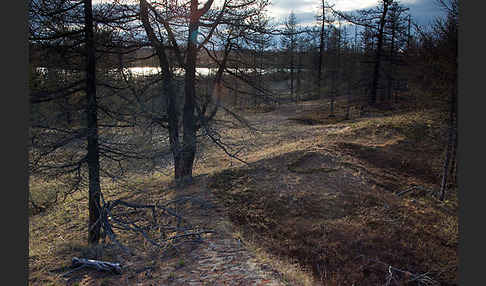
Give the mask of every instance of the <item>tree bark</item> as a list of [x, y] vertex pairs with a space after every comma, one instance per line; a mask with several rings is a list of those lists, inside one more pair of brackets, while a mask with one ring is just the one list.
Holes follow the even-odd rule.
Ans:
[[[290, 84], [291, 94], [291, 98], [294, 97], [294, 68], [295, 70], [294, 63], [294, 52], [295, 52], [293, 48], [292, 48], [290, 52]], [[292, 46], [293, 47], [293, 39], [291, 44]]]
[[454, 79], [453, 86], [451, 90], [450, 108], [449, 117], [449, 127], [447, 148], [446, 152], [441, 185], [440, 194], [440, 200], [444, 201], [447, 187], [447, 182], [449, 170], [450, 160], [452, 153], [456, 153], [456, 149], [454, 147], [456, 128], [454, 128], [456, 105], [456, 80]]
[[383, 0], [383, 11], [380, 20], [379, 25], [379, 29], [377, 37], [377, 45], [375, 57], [375, 63], [373, 73], [372, 85], [369, 100], [369, 105], [375, 105], [376, 103], [378, 86], [380, 77], [381, 59], [382, 52], [383, 46], [383, 36], [386, 17], [387, 11], [388, 11], [388, 7], [391, 2], [390, 0]]
[[173, 78], [168, 59], [163, 45], [157, 38], [148, 20], [148, 3], [144, 0], [140, 0], [140, 14], [141, 20], [150, 42], [155, 49], [163, 75], [163, 90], [166, 101], [166, 111], [168, 119], [169, 143], [174, 162], [174, 177], [176, 181], [183, 176], [183, 166], [182, 153], [179, 136], [179, 114], [177, 109], [176, 94], [173, 82]]
[[321, 97], [321, 89], [322, 73], [322, 69], [324, 53], [324, 38], [325, 18], [325, 1], [323, 0], [322, 3], [322, 11], [323, 17], [321, 26], [320, 37], [319, 56], [318, 77], [318, 90], [319, 100]]
[[393, 73], [394, 75], [394, 60], [395, 52], [394, 54], [395, 46], [395, 39], [396, 27], [396, 23], [392, 23], [392, 34], [391, 39], [390, 56], [390, 60], [389, 65], [390, 63], [390, 68], [388, 77], [388, 81], [387, 100], [391, 102], [392, 98], [393, 86], [394, 78]]
[[96, 66], [95, 51], [93, 35], [93, 17], [91, 0], [84, 0], [85, 31], [86, 53], [87, 61], [86, 72], [87, 120], [87, 161], [89, 173], [89, 225], [88, 240], [89, 244], [98, 244], [100, 237], [100, 224], [98, 220], [100, 215], [100, 200], [101, 192], [99, 171], [100, 167], [99, 162], [99, 149], [98, 134], [97, 111], [96, 84]]
[[456, 127], [454, 131], [454, 143], [452, 148], [450, 172], [449, 176], [450, 176], [453, 183], [453, 184], [457, 185], [457, 180], [456, 176], [457, 168], [457, 146], [458, 138], [457, 129], [457, 125], [454, 127]]
[[195, 77], [197, 58], [197, 45], [198, 23], [199, 19], [195, 15], [197, 11], [197, 1], [191, 1], [191, 20], [189, 24], [189, 33], [188, 37], [185, 73], [185, 98], [183, 110], [183, 134], [181, 174], [175, 180], [181, 183], [188, 183], [192, 181], [192, 171], [196, 149], [196, 136], [195, 97]]

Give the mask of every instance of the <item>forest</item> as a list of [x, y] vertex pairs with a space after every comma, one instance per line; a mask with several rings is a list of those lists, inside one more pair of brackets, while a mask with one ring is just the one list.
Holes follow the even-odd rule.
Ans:
[[313, 24], [302, 23], [292, 10], [281, 20], [270, 15], [275, 6], [268, 0], [28, 0], [29, 93], [28, 192], [29, 227], [28, 285], [458, 285], [459, 209], [457, 175], [457, 104], [459, 0], [432, 0], [443, 16], [432, 18], [429, 24], [419, 24], [404, 0], [379, 0], [368, 8], [338, 10], [339, 0], [317, 0]]

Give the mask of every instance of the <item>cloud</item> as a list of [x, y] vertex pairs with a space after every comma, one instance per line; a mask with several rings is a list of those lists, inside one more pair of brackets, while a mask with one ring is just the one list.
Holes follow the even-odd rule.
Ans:
[[[273, 0], [271, 4], [268, 8], [269, 15], [279, 22], [282, 22], [293, 10], [300, 25], [315, 23], [315, 16], [319, 13], [322, 0]], [[436, 17], [440, 17], [445, 15], [444, 11], [438, 5], [435, 0], [402, 0], [398, 2], [404, 6], [409, 8], [413, 18], [419, 25], [427, 25], [433, 22]], [[350, 11], [369, 8], [376, 7], [381, 0], [326, 0], [326, 4], [334, 4], [335, 9], [342, 11]], [[93, 3], [108, 3], [114, 0], [93, 0]], [[120, 0], [124, 2], [131, 2], [135, 0]], [[223, 0], [215, 0], [215, 3], [221, 2]]]
[[337, 10], [344, 11], [350, 11], [364, 9], [373, 7], [377, 5], [379, 1], [375, 0], [336, 0], [332, 1], [327, 1], [328, 3], [332, 5], [334, 4], [334, 8]]
[[445, 11], [439, 7], [439, 5], [435, 1], [427, 0], [416, 0], [414, 1], [406, 1], [411, 3], [404, 3], [404, 6], [410, 8], [410, 12], [414, 21], [420, 25], [427, 25], [432, 23], [437, 17], [441, 17], [445, 16]]
[[300, 13], [295, 13], [298, 23], [304, 25], [312, 24], [316, 22], [316, 13], [312, 12], [298, 12]]
[[274, 0], [272, 4], [272, 6], [273, 6], [282, 10], [286, 10], [290, 11], [291, 10], [297, 11], [298, 10], [305, 10], [311, 7], [313, 8], [318, 6], [319, 5], [319, 1], [313, 0], [302, 0], [298, 1], [292, 0]]
[[[290, 11], [294, 11], [300, 24], [312, 24], [315, 20], [315, 16], [319, 13], [321, 0], [302, 0], [298, 1], [294, 0], [273, 0], [271, 5], [268, 10], [270, 15], [276, 19], [281, 21], [287, 17]], [[420, 25], [427, 25], [433, 22], [436, 17], [440, 17], [445, 15], [443, 10], [438, 5], [435, 0], [402, 0], [398, 2], [406, 7], [410, 8], [410, 12], [414, 20]], [[335, 9], [343, 11], [350, 11], [375, 7], [379, 4], [380, 0], [326, 0], [326, 3], [334, 4]]]

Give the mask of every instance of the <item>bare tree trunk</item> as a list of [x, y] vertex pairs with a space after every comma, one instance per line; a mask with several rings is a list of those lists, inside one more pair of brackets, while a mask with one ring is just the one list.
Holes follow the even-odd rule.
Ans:
[[375, 57], [375, 63], [373, 73], [373, 77], [371, 91], [369, 99], [369, 104], [372, 105], [376, 104], [377, 94], [378, 85], [380, 77], [381, 57], [383, 46], [383, 39], [384, 29], [387, 11], [388, 11], [388, 7], [391, 2], [390, 0], [383, 0], [383, 11], [380, 20], [379, 25], [379, 29], [377, 37], [377, 45]]
[[348, 82], [347, 95], [347, 102], [346, 109], [345, 120], [349, 120], [350, 118], [351, 99], [351, 90], [350, 85]]
[[[176, 178], [176, 181], [183, 183], [188, 183], [192, 181], [192, 172], [196, 149], [196, 136], [195, 97], [195, 76], [197, 60], [197, 38], [198, 28], [197, 20], [193, 21], [189, 22], [189, 30], [187, 50], [185, 74], [185, 100], [183, 110], [183, 132], [182, 155], [182, 164], [181, 177]], [[191, 15], [195, 14], [197, 10], [197, 1], [191, 1]]]
[[448, 140], [443, 171], [440, 193], [440, 200], [444, 200], [447, 187], [447, 182], [449, 170], [449, 163], [452, 155], [455, 159], [455, 155], [451, 154], [456, 152], [454, 147], [455, 137], [454, 119], [455, 115], [456, 103], [456, 84], [454, 79], [453, 89], [452, 87], [451, 91], [450, 110]]
[[447, 180], [448, 178], [449, 164], [452, 151], [451, 151], [453, 143], [453, 134], [452, 127], [449, 127], [449, 137], [447, 147], [444, 164], [442, 180], [441, 184], [440, 195], [440, 200], [444, 200], [445, 196]]
[[321, 25], [320, 37], [319, 56], [318, 77], [317, 84], [318, 82], [318, 92], [319, 100], [321, 97], [321, 89], [322, 73], [322, 69], [324, 53], [324, 38], [325, 18], [325, 2], [326, 1], [322, 0], [322, 11], [323, 17]]
[[[238, 80], [236, 76], [234, 79], [234, 103], [235, 109], [238, 105]], [[235, 73], [237, 76], [237, 72], [238, 72], [236, 69]]]
[[[257, 99], [259, 92], [260, 91], [256, 88], [259, 84], [258, 72], [256, 72], [255, 75], [255, 84], [253, 87], [254, 92], [253, 97], [253, 103], [254, 107], [258, 106], [257, 105]], [[255, 69], [256, 71], [257, 67], [257, 55], [255, 52], [253, 55], [253, 66]], [[255, 108], [255, 112], [257, 112], [256, 108]]]
[[86, 51], [87, 62], [86, 71], [87, 121], [87, 161], [89, 173], [89, 223], [88, 240], [89, 244], [98, 244], [100, 237], [100, 224], [98, 220], [100, 216], [100, 200], [101, 192], [99, 170], [99, 147], [98, 136], [97, 113], [96, 84], [96, 67], [95, 50], [93, 36], [93, 22], [92, 5], [91, 0], [84, 0], [85, 31]]
[[392, 32], [391, 42], [390, 53], [390, 68], [388, 78], [388, 84], [387, 89], [388, 87], [387, 94], [387, 100], [391, 102], [392, 98], [392, 92], [394, 77], [393, 78], [394, 70], [394, 62], [395, 36], [396, 30], [395, 23], [393, 23]]
[[[164, 94], [166, 98], [166, 107], [168, 119], [169, 142], [174, 162], [174, 178], [178, 178], [181, 177], [181, 168], [181, 152], [179, 136], [179, 117], [177, 109], [176, 101], [176, 97], [171, 76], [170, 72], [166, 70], [166, 74], [164, 76], [163, 84]], [[159, 59], [160, 62], [160, 56]]]
[[457, 133], [457, 129], [454, 129], [454, 142], [452, 147], [450, 171], [449, 177], [450, 175], [450, 180], [455, 184], [457, 184], [456, 174], [457, 160], [456, 161], [457, 155], [457, 144], [458, 138]]
[[291, 50], [290, 53], [290, 76], [291, 76], [290, 80], [291, 98], [294, 96], [294, 67], [294, 50]]
[[298, 63], [297, 70], [296, 95], [296, 99], [295, 97], [296, 103], [298, 103], [300, 99], [299, 97], [299, 93], [301, 89], [301, 71], [302, 61], [302, 57], [299, 53], [298, 56]]
[[174, 177], [176, 181], [183, 176], [183, 167], [182, 152], [179, 137], [179, 115], [177, 108], [175, 89], [173, 85], [173, 80], [168, 59], [165, 53], [164, 47], [157, 38], [148, 20], [148, 4], [144, 1], [140, 1], [140, 14], [142, 23], [152, 46], [154, 47], [159, 60], [159, 64], [163, 72], [164, 79], [163, 80], [163, 89], [166, 100], [166, 110], [168, 118], [168, 126], [170, 146], [174, 161]]
[[330, 108], [330, 113], [329, 117], [335, 117], [334, 112], [334, 107], [336, 88], [336, 72], [333, 72], [331, 76], [331, 81], [332, 79], [331, 86], [331, 91]]
[[408, 23], [407, 40], [407, 51], [410, 51], [410, 47], [411, 33], [411, 16], [409, 13], [408, 18]]

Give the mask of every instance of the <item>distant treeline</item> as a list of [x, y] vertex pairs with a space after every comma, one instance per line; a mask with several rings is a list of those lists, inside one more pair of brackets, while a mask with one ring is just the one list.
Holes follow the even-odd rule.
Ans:
[[[78, 53], [73, 53], [72, 48], [59, 45], [54, 47], [50, 46], [31, 44], [29, 48], [29, 60], [32, 67], [45, 67], [71, 69], [83, 69], [84, 65], [83, 59], [80, 55], [82, 51]], [[99, 56], [97, 59], [98, 67], [105, 68], [132, 67], [139, 67], [143, 66], [152, 67], [160, 67], [154, 49], [150, 47], [132, 48], [116, 47], [107, 51], [99, 52]], [[289, 56], [283, 51], [266, 51], [262, 54], [255, 55], [255, 51], [248, 49], [243, 49], [232, 55], [237, 59], [232, 60], [230, 55], [227, 66], [229, 68], [250, 68], [254, 67], [251, 59], [255, 57], [259, 57], [259, 62], [263, 57], [262, 68], [285, 68], [286, 57]], [[217, 68], [214, 60], [209, 57], [206, 52], [201, 51], [198, 56], [198, 67], [209, 68]], [[309, 66], [316, 62], [316, 54], [312, 54], [308, 52], [297, 52], [302, 66]], [[223, 51], [213, 51], [217, 58], [222, 58]]]

